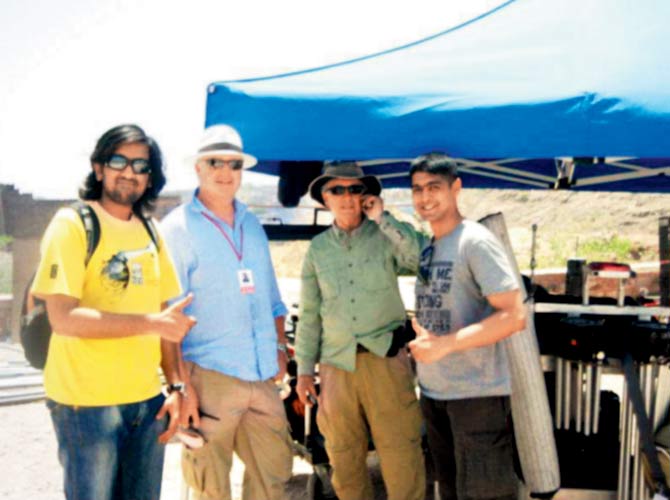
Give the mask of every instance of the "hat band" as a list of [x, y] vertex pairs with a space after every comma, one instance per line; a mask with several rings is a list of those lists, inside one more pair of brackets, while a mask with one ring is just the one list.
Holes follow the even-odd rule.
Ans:
[[197, 153], [204, 153], [212, 151], [223, 150], [231, 150], [236, 151], [242, 153], [242, 149], [241, 147], [231, 143], [227, 143], [218, 143], [209, 145], [199, 149]]

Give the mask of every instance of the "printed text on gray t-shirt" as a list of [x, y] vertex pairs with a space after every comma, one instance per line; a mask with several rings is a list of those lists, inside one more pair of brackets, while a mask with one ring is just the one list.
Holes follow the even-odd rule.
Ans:
[[[494, 312], [486, 298], [489, 295], [517, 289], [518, 284], [503, 248], [494, 236], [483, 226], [475, 222], [466, 220], [447, 235], [434, 242], [432, 251], [425, 252], [421, 263], [424, 267], [425, 282], [417, 278], [416, 291], [417, 317], [421, 325], [439, 335], [452, 333], [463, 327], [482, 320]], [[492, 345], [451, 354], [434, 363], [428, 364], [418, 363], [417, 369], [422, 392], [430, 398], [441, 400], [457, 399], [510, 394], [509, 372], [503, 344], [499, 342]]]

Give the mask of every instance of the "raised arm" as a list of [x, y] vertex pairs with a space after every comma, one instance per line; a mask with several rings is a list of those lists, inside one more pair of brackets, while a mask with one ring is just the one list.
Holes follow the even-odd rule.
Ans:
[[190, 294], [158, 313], [142, 314], [131, 314], [111, 313], [80, 306], [79, 299], [64, 294], [54, 294], [43, 296], [46, 301], [49, 320], [54, 330], [60, 335], [85, 338], [120, 338], [138, 335], [155, 334], [166, 340], [173, 342], [179, 342], [195, 323], [195, 318], [184, 314], [183, 309], [189, 305], [192, 299]]
[[377, 196], [369, 195], [364, 197], [363, 202], [363, 209], [367, 217], [378, 224], [381, 231], [386, 236], [393, 246], [393, 253], [399, 268], [415, 274], [418, 270], [421, 250], [427, 245], [430, 238], [426, 235], [416, 230], [411, 224], [399, 221], [388, 212], [384, 210], [383, 199]]

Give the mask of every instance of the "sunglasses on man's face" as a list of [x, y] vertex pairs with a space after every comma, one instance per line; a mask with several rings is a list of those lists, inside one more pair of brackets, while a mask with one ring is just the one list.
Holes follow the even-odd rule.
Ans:
[[336, 185], [326, 189], [324, 191], [332, 194], [338, 196], [344, 195], [346, 191], [347, 192], [352, 195], [359, 195], [363, 194], [366, 190], [365, 186], [361, 184], [346, 186]]
[[217, 169], [222, 168], [227, 165], [233, 170], [241, 170], [243, 167], [243, 159], [238, 159], [230, 160], [215, 158], [209, 158], [211, 159], [204, 160], [206, 165], [212, 168]]
[[422, 285], [427, 286], [429, 283], [431, 276], [431, 271], [432, 261], [434, 250], [433, 241], [430, 245], [423, 249], [420, 256], [418, 272], [417, 277]]
[[113, 154], [106, 163], [106, 166], [114, 170], [123, 171], [129, 164], [135, 174], [148, 174], [151, 170], [149, 160], [144, 158], [129, 159], [123, 155], [119, 154]]

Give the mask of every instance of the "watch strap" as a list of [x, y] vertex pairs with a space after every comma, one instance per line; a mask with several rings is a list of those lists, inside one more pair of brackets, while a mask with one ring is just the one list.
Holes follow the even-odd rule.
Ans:
[[168, 384], [166, 389], [168, 394], [172, 394], [174, 392], [178, 392], [185, 396], [186, 388], [186, 387], [185, 383], [181, 382], [178, 382], [174, 383]]

